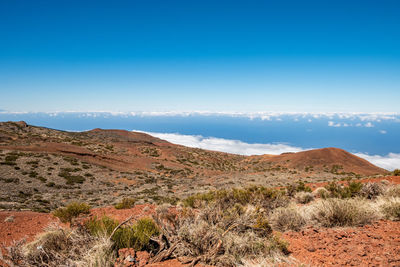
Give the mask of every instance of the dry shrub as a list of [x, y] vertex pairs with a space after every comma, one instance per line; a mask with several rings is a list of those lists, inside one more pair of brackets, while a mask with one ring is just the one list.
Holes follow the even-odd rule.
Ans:
[[314, 197], [317, 197], [325, 199], [326, 198], [329, 196], [329, 192], [326, 188], [322, 187], [317, 187], [319, 188], [316, 188], [313, 192]]
[[282, 208], [278, 208], [273, 211], [269, 218], [269, 220], [274, 230], [282, 231], [283, 232], [289, 230], [299, 231], [306, 223], [306, 221], [302, 215], [297, 211], [295, 206], [290, 206], [292, 207]]
[[388, 198], [384, 198], [380, 199], [380, 208], [382, 212], [386, 219], [395, 220], [400, 220], [400, 198], [397, 198], [392, 197]]
[[[207, 206], [200, 210], [195, 210], [188, 208], [184, 208], [177, 214], [173, 215], [166, 209], [158, 209], [154, 217], [157, 224], [161, 226], [163, 235], [170, 245], [170, 247], [175, 247], [172, 254], [175, 257], [188, 257], [192, 261], [199, 261], [205, 264], [221, 266], [235, 266], [241, 263], [241, 259], [247, 258], [255, 258], [273, 253], [282, 253], [288, 251], [282, 242], [279, 247], [273, 239], [272, 230], [261, 207], [260, 209], [253, 206], [243, 206], [238, 203], [226, 209], [216, 203], [215, 204]], [[270, 245], [274, 242], [275, 246]]]
[[376, 212], [369, 204], [367, 200], [363, 199], [340, 199], [332, 198], [330, 199], [322, 200], [312, 205], [311, 213], [311, 218], [315, 221], [321, 225], [325, 227], [348, 226], [361, 226], [370, 223], [375, 220], [379, 218]]
[[295, 194], [295, 198], [297, 203], [306, 204], [314, 200], [314, 195], [312, 193], [308, 192], [299, 192]]
[[395, 185], [391, 186], [386, 190], [385, 195], [385, 196], [390, 197], [400, 197], [400, 185]]
[[365, 184], [364, 183], [360, 191], [360, 195], [364, 197], [369, 199], [373, 199], [381, 195], [385, 192], [385, 186], [381, 183], [371, 183], [369, 182]]
[[23, 267], [28, 266], [46, 266], [50, 267], [67, 266], [71, 266], [82, 267], [87, 266], [91, 267], [100, 266], [113, 266], [115, 259], [115, 254], [112, 249], [112, 244], [110, 240], [104, 236], [100, 237], [95, 237], [91, 235], [83, 228], [79, 228], [68, 230], [58, 227], [51, 227], [37, 237], [33, 242], [26, 244], [20, 242], [9, 248], [9, 252], [6, 261], [15, 265]]

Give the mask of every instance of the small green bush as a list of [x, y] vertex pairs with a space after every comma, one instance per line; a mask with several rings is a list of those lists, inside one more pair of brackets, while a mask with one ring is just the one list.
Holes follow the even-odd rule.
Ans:
[[272, 209], [278, 207], [287, 205], [287, 199], [284, 195], [284, 192], [276, 189], [259, 186], [246, 187], [248, 188], [238, 189], [236, 188], [228, 190], [224, 189], [220, 190], [215, 190], [200, 194], [193, 195], [183, 200], [183, 204], [187, 207], [198, 208], [203, 207], [212, 203], [224, 209], [231, 207], [237, 203], [242, 205], [251, 204], [256, 206], [258, 205], [268, 209]]
[[319, 187], [315, 189], [313, 193], [314, 197], [318, 197], [324, 199], [328, 197], [329, 195], [329, 191], [324, 187]]
[[338, 198], [351, 198], [360, 195], [360, 192], [363, 186], [362, 183], [358, 182], [351, 181], [345, 186], [339, 185], [339, 184], [335, 182], [331, 182], [327, 185], [325, 187], [329, 192], [329, 197]]
[[66, 184], [69, 185], [73, 185], [77, 183], [81, 184], [86, 180], [85, 177], [84, 177], [80, 175], [71, 175], [70, 171], [71, 172], [75, 170], [74, 169], [68, 168], [64, 168], [59, 172], [58, 176], [62, 177], [62, 178], [66, 179]]
[[393, 171], [393, 175], [396, 176], [400, 176], [400, 169], [396, 169]]
[[59, 208], [53, 212], [54, 216], [59, 218], [63, 223], [70, 222], [81, 214], [88, 214], [90, 211], [90, 206], [85, 203], [73, 202], [71, 203], [65, 207], [61, 208]]
[[45, 185], [48, 187], [54, 187], [55, 185], [55, 183], [53, 182], [49, 182]]
[[292, 184], [286, 187], [286, 192], [288, 196], [292, 197], [298, 192], [307, 192], [311, 193], [312, 191], [313, 190], [302, 181], [298, 181], [297, 184]]
[[135, 203], [135, 199], [131, 198], [123, 198], [121, 202], [117, 203], [114, 207], [117, 209], [129, 209], [133, 207], [134, 207]]
[[[152, 251], [156, 249], [156, 245], [151, 242], [150, 238], [159, 235], [159, 229], [152, 219], [148, 218], [142, 218], [130, 226], [124, 226], [117, 229], [111, 239], [114, 243], [114, 249], [118, 250], [122, 248], [133, 248], [138, 251], [143, 250]], [[105, 216], [99, 219], [97, 218], [93, 218], [87, 221], [85, 225], [92, 235], [100, 236], [104, 234], [109, 235], [113, 232], [113, 230], [118, 226], [119, 222], [108, 217]]]

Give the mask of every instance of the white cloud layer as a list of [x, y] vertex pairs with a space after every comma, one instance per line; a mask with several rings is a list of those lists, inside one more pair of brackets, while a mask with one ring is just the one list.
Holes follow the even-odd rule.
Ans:
[[352, 126], [359, 127], [364, 127], [371, 128], [375, 126], [370, 122], [368, 122], [364, 124], [358, 123], [354, 125], [350, 123], [341, 123], [339, 122], [337, 123], [333, 121], [328, 121], [328, 126], [331, 127], [354, 127]]
[[237, 140], [233, 140], [220, 138], [210, 137], [204, 137], [200, 135], [184, 135], [176, 133], [159, 133], [138, 131], [141, 132], [146, 133], [159, 138], [170, 142], [176, 144], [178, 144], [190, 147], [199, 148], [230, 153], [244, 155], [253, 155], [272, 154], [277, 155], [286, 152], [298, 152], [304, 150], [303, 148], [292, 146], [285, 144], [281, 143], [271, 144], [253, 144], [247, 143]]
[[355, 153], [355, 155], [356, 155], [367, 160], [373, 164], [380, 167], [390, 171], [392, 171], [395, 169], [400, 169], [400, 153], [389, 153], [389, 154], [385, 156], [375, 155], [370, 155], [363, 153]]
[[400, 113], [388, 112], [365, 113], [359, 112], [277, 112], [271, 111], [249, 112], [236, 112], [222, 111], [218, 112], [210, 111], [134, 111], [130, 112], [114, 111], [89, 111], [85, 112], [77, 111], [66, 111], [44, 112], [9, 111], [0, 110], [0, 114], [46, 114], [54, 116], [69, 114], [75, 114], [84, 117], [119, 116], [123, 117], [136, 116], [142, 117], [163, 116], [171, 117], [172, 116], [180, 116], [184, 117], [191, 116], [217, 116], [240, 117], [246, 117], [250, 119], [275, 120], [285, 116], [289, 116], [293, 119], [303, 118], [351, 120], [358, 120], [365, 122], [364, 126], [367, 128], [370, 122], [374, 122], [389, 121], [400, 122]]
[[[157, 133], [153, 132], [137, 131], [149, 134], [172, 143], [195, 148], [199, 148], [230, 153], [244, 155], [260, 155], [267, 154], [278, 155], [287, 152], [297, 152], [312, 149], [310, 148], [307, 149], [282, 143], [270, 144], [258, 144], [260, 143], [252, 144], [243, 142], [239, 140], [234, 140], [211, 137], [204, 137], [200, 135], [184, 135], [176, 133]], [[370, 155], [363, 153], [354, 153], [358, 156], [367, 160], [375, 165], [388, 170], [391, 171], [400, 167], [400, 154], [390, 153], [386, 156], [374, 155]]]

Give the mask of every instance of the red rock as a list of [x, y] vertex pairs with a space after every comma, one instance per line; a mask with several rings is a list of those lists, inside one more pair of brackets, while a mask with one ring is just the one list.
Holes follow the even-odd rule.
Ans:
[[138, 266], [144, 266], [149, 262], [150, 256], [148, 252], [146, 251], [138, 251], [136, 254], [136, 259], [138, 263]]

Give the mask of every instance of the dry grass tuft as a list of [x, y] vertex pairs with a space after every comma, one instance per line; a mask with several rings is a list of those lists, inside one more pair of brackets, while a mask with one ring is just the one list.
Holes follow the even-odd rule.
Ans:
[[306, 223], [306, 221], [304, 217], [297, 211], [295, 206], [289, 206], [291, 207], [283, 208], [279, 208], [274, 210], [271, 214], [269, 218], [271, 224], [274, 230], [282, 231], [282, 232], [290, 230], [299, 231]]
[[378, 200], [377, 203], [382, 213], [386, 219], [395, 220], [400, 220], [400, 198], [398, 197], [383, 197]]
[[326, 188], [322, 187], [317, 187], [319, 188], [316, 188], [313, 192], [314, 197], [325, 198], [327, 198], [329, 196], [329, 192]]
[[297, 193], [296, 193], [294, 197], [295, 197], [297, 203], [304, 204], [306, 204], [314, 200], [314, 195], [312, 193], [308, 192], [299, 192]]
[[393, 185], [395, 186], [391, 186], [386, 190], [385, 195], [385, 196], [390, 197], [400, 197], [400, 185]]
[[379, 216], [373, 208], [369, 204], [367, 200], [363, 199], [342, 199], [330, 198], [332, 199], [321, 200], [317, 202], [312, 205], [311, 214], [312, 220], [321, 225], [325, 227], [348, 226], [361, 226], [372, 222], [375, 220], [379, 219]]
[[87, 266], [91, 267], [100, 266], [113, 266], [115, 259], [115, 254], [111, 248], [112, 244], [106, 237], [94, 237], [82, 228], [68, 230], [58, 227], [53, 226], [36, 238], [33, 242], [26, 244], [20, 242], [9, 248], [9, 252], [6, 261], [17, 266], [25, 267], [26, 266], [46, 266], [50, 267], [65, 266], [75, 266], [80, 267]]

